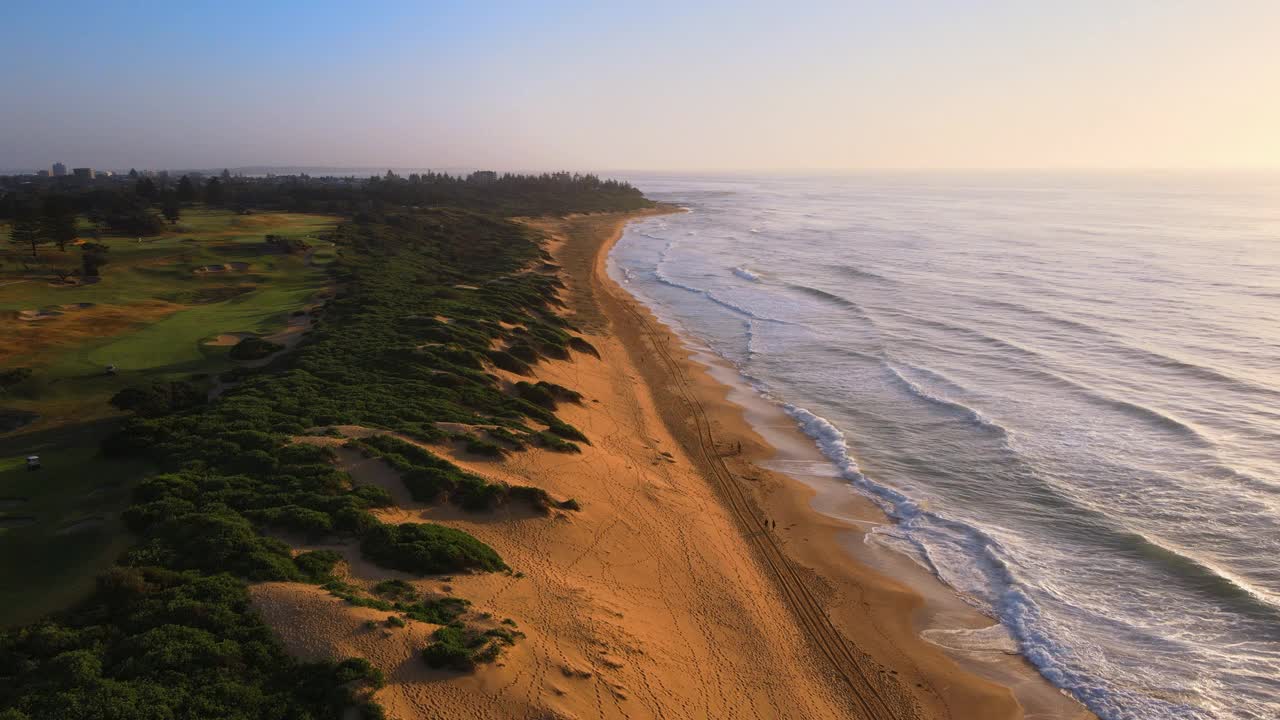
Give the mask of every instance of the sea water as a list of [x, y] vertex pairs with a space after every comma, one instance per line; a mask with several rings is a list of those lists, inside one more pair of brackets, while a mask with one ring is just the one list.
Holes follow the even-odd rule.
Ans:
[[836, 177], [638, 176], [631, 178], [651, 197], [684, 205], [691, 212], [634, 222], [611, 254], [611, 272], [664, 319], [734, 364], [750, 384], [785, 410], [831, 461], [833, 471], [879, 504], [894, 521], [868, 538], [907, 553], [1004, 625], [1039, 672], [1107, 720], [1280, 719], [1280, 177], [1260, 175], [1145, 175], [881, 174]]

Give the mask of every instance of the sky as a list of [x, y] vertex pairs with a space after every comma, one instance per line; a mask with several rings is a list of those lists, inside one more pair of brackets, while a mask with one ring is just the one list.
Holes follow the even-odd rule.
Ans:
[[952, 1], [635, 2], [546, 0], [538, 2], [125, 1], [6, 2], [0, 27], [0, 169], [34, 169], [55, 162], [110, 169], [286, 166], [707, 171], [718, 170], [1280, 168], [1280, 2], [1269, 0]]

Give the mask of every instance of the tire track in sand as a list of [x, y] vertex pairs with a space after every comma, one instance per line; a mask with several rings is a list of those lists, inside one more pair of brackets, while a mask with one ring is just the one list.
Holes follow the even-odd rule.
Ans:
[[773, 577], [808, 638], [852, 692], [852, 699], [864, 720], [909, 720], [919, 716], [917, 705], [909, 693], [883, 687], [878, 663], [852, 646], [831, 622], [822, 607], [764, 522], [752, 509], [750, 501], [727, 465], [717, 451], [713, 431], [704, 407], [681, 370], [680, 363], [663, 340], [667, 337], [630, 302], [614, 297], [614, 303], [627, 313], [651, 346], [670, 379], [673, 391], [687, 404], [698, 437], [698, 447], [690, 448], [702, 461], [708, 476], [743, 531], [744, 539], [753, 547], [768, 573]]

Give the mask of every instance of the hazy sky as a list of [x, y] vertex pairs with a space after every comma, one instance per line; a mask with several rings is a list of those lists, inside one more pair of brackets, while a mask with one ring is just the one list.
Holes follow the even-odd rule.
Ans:
[[626, 169], [694, 169], [1280, 167], [1280, 0], [1166, 0], [790, 2], [439, 2], [16, 2], [0, 11], [0, 168], [47, 167], [53, 160], [105, 168], [282, 165]]

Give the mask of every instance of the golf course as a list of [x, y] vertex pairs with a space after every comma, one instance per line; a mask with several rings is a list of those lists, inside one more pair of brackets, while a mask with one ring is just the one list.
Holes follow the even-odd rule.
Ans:
[[[108, 401], [123, 388], [194, 378], [204, 391], [215, 391], [215, 376], [240, 364], [229, 356], [232, 347], [244, 337], [259, 337], [290, 345], [306, 328], [309, 307], [327, 291], [325, 266], [335, 255], [329, 235], [336, 218], [321, 215], [263, 212], [244, 214], [195, 204], [160, 235], [141, 238], [97, 233], [93, 240], [87, 219], [78, 220], [84, 238], [64, 248], [42, 247], [36, 256], [20, 247], [0, 247], [0, 401], [0, 579], [0, 624], [23, 622], [75, 600], [90, 589], [95, 575], [111, 565], [128, 542], [119, 528], [118, 513], [127, 503], [132, 484], [150, 470], [143, 462], [101, 458], [97, 445], [123, 414]], [[80, 263], [85, 241], [107, 248], [98, 276], [69, 275]], [[39, 455], [41, 469], [29, 472], [26, 457]], [[6, 581], [21, 575], [23, 584]]]

